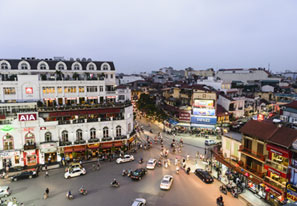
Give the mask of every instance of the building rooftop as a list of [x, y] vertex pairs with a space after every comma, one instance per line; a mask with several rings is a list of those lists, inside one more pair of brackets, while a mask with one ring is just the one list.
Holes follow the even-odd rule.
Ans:
[[224, 135], [224, 136], [235, 140], [241, 142], [242, 138], [242, 134], [237, 132], [229, 131], [231, 132], [229, 132], [225, 134]]

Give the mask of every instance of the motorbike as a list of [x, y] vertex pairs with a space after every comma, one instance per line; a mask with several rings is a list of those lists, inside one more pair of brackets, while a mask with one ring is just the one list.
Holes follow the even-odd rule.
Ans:
[[119, 183], [113, 183], [112, 181], [111, 186], [112, 187], [118, 188], [120, 185]]
[[122, 176], [124, 176], [128, 175], [128, 171], [127, 170], [123, 170], [122, 172]]
[[80, 189], [79, 191], [81, 195], [87, 195], [87, 190], [85, 189]]
[[66, 197], [69, 201], [70, 200], [74, 199], [74, 196], [72, 194], [68, 194], [68, 192], [66, 193]]
[[162, 166], [162, 162], [160, 160], [157, 162], [157, 166], [160, 167]]
[[187, 174], [190, 175], [190, 170], [192, 170], [188, 167], [186, 171]]
[[139, 162], [139, 164], [142, 164], [143, 163], [143, 159], [140, 159]]
[[219, 188], [222, 193], [226, 195], [227, 195], [227, 191], [228, 191], [226, 187], [227, 186], [221, 185]]
[[132, 171], [130, 170], [128, 170], [127, 176], [130, 177], [132, 173]]
[[234, 187], [230, 184], [227, 184], [226, 187], [229, 192], [231, 192], [233, 188]]
[[238, 191], [237, 193], [236, 189], [232, 189], [231, 192], [231, 193], [234, 198], [238, 198]]
[[217, 206], [224, 206], [224, 202], [222, 201], [217, 200]]

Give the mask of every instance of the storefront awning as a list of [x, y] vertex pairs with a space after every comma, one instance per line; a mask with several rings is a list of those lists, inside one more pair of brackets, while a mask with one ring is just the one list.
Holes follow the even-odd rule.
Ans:
[[84, 151], [86, 149], [85, 145], [80, 145], [82, 146], [75, 146], [73, 147], [73, 151], [76, 152]]
[[99, 145], [101, 144], [97, 143], [95, 144], [88, 144], [88, 148], [91, 149], [95, 149], [99, 148]]
[[201, 124], [191, 124], [191, 127], [200, 128], [211, 129], [215, 129], [215, 125], [211, 125]]
[[71, 147], [64, 147], [64, 153], [69, 153], [73, 152], [73, 148]]
[[101, 148], [111, 148], [113, 144], [114, 143], [102, 143], [100, 147]]
[[186, 127], [190, 127], [192, 125], [190, 123], [186, 123], [179, 122], [179, 123], [175, 125], [177, 126]]
[[122, 146], [122, 142], [114, 142], [113, 146], [116, 147], [121, 147]]

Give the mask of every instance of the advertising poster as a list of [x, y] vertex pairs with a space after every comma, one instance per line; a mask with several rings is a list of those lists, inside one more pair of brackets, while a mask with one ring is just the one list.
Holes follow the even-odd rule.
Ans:
[[194, 99], [194, 103], [193, 107], [202, 108], [214, 108], [214, 100], [200, 100], [196, 99], [195, 101]]
[[215, 125], [217, 122], [217, 117], [212, 117], [200, 116], [196, 116], [192, 115], [191, 118], [191, 123], [194, 124], [204, 124]]
[[215, 116], [215, 109], [198, 108], [193, 108], [193, 115], [204, 116]]

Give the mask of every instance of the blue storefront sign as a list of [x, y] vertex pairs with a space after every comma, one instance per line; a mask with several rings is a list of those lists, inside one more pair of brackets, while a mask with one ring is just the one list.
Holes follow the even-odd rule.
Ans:
[[193, 116], [192, 114], [191, 119], [191, 124], [202, 124], [215, 125], [217, 122], [217, 117], [213, 117], [199, 116]]

